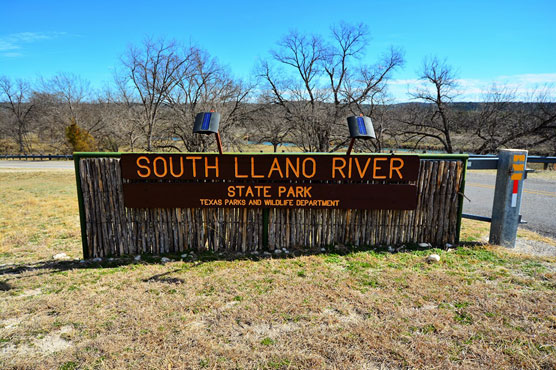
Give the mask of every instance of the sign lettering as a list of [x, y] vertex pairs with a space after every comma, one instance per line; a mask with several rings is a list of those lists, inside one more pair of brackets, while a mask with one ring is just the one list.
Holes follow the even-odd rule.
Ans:
[[122, 174], [125, 179], [201, 180], [206, 179], [241, 180], [355, 180], [416, 181], [418, 176], [419, 164], [419, 157], [410, 155], [264, 155], [226, 154], [222, 155], [208, 154], [191, 155], [187, 154], [122, 154], [121, 159]]
[[417, 180], [419, 169], [419, 157], [411, 155], [298, 155], [190, 154], [122, 154], [120, 162], [122, 171], [124, 200], [125, 207], [149, 208], [257, 207], [262, 208], [291, 208], [295, 207], [361, 209], [415, 209], [417, 205], [417, 186], [409, 183]]

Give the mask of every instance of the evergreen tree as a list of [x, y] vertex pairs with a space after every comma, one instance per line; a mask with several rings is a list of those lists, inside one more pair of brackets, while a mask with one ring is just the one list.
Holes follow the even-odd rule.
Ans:
[[72, 117], [71, 123], [66, 129], [66, 137], [70, 144], [73, 152], [81, 152], [94, 151], [96, 148], [96, 144], [94, 139], [90, 133], [86, 130], [79, 127]]

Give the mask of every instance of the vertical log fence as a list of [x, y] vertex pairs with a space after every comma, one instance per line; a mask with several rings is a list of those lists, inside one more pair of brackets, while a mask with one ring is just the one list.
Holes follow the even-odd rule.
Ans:
[[[257, 250], [273, 250], [279, 248], [322, 247], [338, 243], [358, 246], [391, 245], [426, 242], [436, 245], [458, 242], [461, 217], [467, 155], [420, 155], [420, 166], [418, 179], [414, 183], [418, 189], [417, 209], [413, 210], [283, 208], [173, 208], [169, 209], [125, 208], [122, 189], [123, 181], [119, 162], [120, 153], [74, 153], [82, 235], [84, 258], [145, 254], [179, 253], [187, 250], [206, 251], [245, 252]], [[379, 181], [367, 181], [367, 183], [382, 183]]]

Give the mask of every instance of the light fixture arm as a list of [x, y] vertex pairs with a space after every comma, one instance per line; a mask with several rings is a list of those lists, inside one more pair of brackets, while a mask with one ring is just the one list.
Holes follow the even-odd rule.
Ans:
[[217, 145], [220, 156], [221, 155], [223, 154], [223, 149], [220, 134], [221, 133], [217, 132], [215, 133]]
[[346, 154], [348, 156], [350, 155], [355, 141], [355, 138], [351, 138], [351, 140], [347, 151]]

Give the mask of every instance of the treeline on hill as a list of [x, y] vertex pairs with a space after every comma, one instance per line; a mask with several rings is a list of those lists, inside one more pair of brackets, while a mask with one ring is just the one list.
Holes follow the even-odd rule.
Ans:
[[436, 58], [425, 59], [419, 78], [422, 83], [410, 92], [413, 103], [391, 104], [388, 94], [388, 83], [395, 71], [403, 66], [403, 53], [393, 48], [388, 50], [372, 65], [360, 64], [361, 56], [367, 51], [368, 41], [365, 25], [343, 24], [332, 27], [329, 35], [307, 35], [292, 31], [280, 40], [268, 58], [257, 63], [254, 82], [247, 82], [234, 78], [231, 72], [205, 51], [195, 46], [184, 46], [174, 41], [147, 39], [140, 45], [128, 48], [117, 67], [113, 84], [101, 92], [91, 90], [89, 83], [78, 76], [64, 73], [36, 82], [0, 78], [0, 153], [70, 153], [74, 151], [204, 151], [214, 147], [213, 136], [192, 135], [192, 125], [197, 112], [212, 110], [222, 113], [220, 131], [226, 150], [249, 151], [248, 143], [271, 143], [276, 152], [283, 143], [293, 144], [303, 152], [330, 152], [342, 149], [348, 144], [346, 116], [363, 114], [372, 117], [377, 139], [356, 142], [355, 151], [380, 151], [393, 148], [438, 150], [450, 153], [464, 151], [484, 154], [510, 147], [529, 149], [533, 154], [554, 154], [556, 150], [556, 105], [547, 88], [532, 93], [526, 101], [517, 101], [516, 91], [506, 87], [495, 86], [484, 92], [482, 101], [467, 103], [455, 102], [458, 90], [457, 80], [450, 66]]

